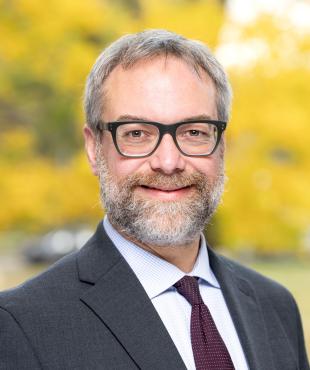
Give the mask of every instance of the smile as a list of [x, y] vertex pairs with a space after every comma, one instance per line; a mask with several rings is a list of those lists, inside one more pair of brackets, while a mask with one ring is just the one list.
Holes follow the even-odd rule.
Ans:
[[142, 185], [137, 188], [138, 192], [151, 198], [154, 198], [160, 200], [178, 200], [182, 198], [190, 193], [193, 187], [194, 186], [176, 187], [172, 188], [163, 186], [164, 187], [154, 187], [143, 185]]

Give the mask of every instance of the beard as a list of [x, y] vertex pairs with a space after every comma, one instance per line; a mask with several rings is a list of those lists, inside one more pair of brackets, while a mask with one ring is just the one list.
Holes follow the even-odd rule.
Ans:
[[[117, 181], [110, 172], [101, 150], [100, 143], [97, 147], [97, 166], [100, 185], [100, 197], [111, 224], [122, 234], [131, 240], [147, 245], [158, 246], [158, 247], [188, 245], [198, 238], [217, 208], [223, 192], [225, 179], [223, 161], [223, 157], [217, 174], [212, 180], [200, 172], [188, 174], [184, 173], [175, 173], [171, 175], [155, 172], [149, 174], [137, 173], [130, 175]], [[190, 187], [189, 193], [179, 200], [158, 200], [141, 196], [135, 189], [140, 186], [154, 188], [177, 188]]]

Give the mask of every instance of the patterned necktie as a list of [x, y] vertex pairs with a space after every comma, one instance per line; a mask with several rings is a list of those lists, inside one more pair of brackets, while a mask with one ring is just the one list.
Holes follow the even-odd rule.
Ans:
[[235, 369], [227, 349], [218, 331], [207, 306], [203, 302], [199, 290], [197, 279], [195, 277], [185, 276], [174, 285], [178, 292], [185, 297], [192, 307], [191, 316], [191, 339], [192, 347], [196, 368], [198, 370], [230, 370]]

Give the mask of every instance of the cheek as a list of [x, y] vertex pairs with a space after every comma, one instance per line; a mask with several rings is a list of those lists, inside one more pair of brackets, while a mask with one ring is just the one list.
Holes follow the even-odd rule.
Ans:
[[222, 158], [218, 155], [212, 155], [212, 157], [201, 158], [193, 159], [191, 162], [191, 166], [194, 170], [199, 172], [205, 175], [210, 178], [216, 177], [221, 171], [222, 169], [223, 163]]
[[110, 173], [117, 178], [120, 179], [124, 178], [131, 174], [135, 173], [135, 166], [134, 166], [129, 162], [123, 159], [118, 157], [113, 160], [109, 161], [108, 165], [110, 170]]
[[114, 148], [108, 148], [104, 151], [104, 155], [110, 174], [117, 179], [121, 179], [138, 172], [143, 171], [145, 159], [132, 159], [121, 156]]

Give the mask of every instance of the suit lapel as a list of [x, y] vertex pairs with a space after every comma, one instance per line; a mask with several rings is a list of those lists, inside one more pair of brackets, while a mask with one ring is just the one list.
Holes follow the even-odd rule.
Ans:
[[178, 352], [155, 309], [139, 281], [126, 262], [106, 235], [100, 224], [95, 235], [86, 248], [82, 250], [78, 258], [78, 264], [80, 279], [94, 285], [84, 293], [81, 299], [104, 323], [131, 357], [138, 367], [148, 369], [156, 368], [179, 369], [185, 369], [185, 366]]
[[[101, 223], [99, 225], [97, 231], [86, 247], [81, 250], [78, 256], [78, 268], [80, 280], [92, 285], [81, 297], [82, 301], [98, 316], [120, 343], [139, 368], [151, 368], [186, 369], [184, 364], [166, 329], [139, 281], [131, 269], [107, 236]], [[210, 265], [220, 284], [228, 307], [233, 320], [250, 369], [261, 370], [274, 369], [273, 361], [263, 316], [255, 295], [255, 290], [249, 282], [239, 278], [235, 267], [227, 260], [216, 255], [213, 251], [209, 249]]]
[[248, 362], [249, 368], [257, 370], [274, 369], [274, 366], [268, 338], [264, 320], [259, 304], [257, 302], [254, 289], [251, 284], [247, 281], [239, 278], [234, 266], [229, 263], [226, 259], [219, 257], [211, 250], [209, 250], [210, 261], [211, 267], [217, 278], [221, 286], [222, 291], [237, 331], [241, 344]]

